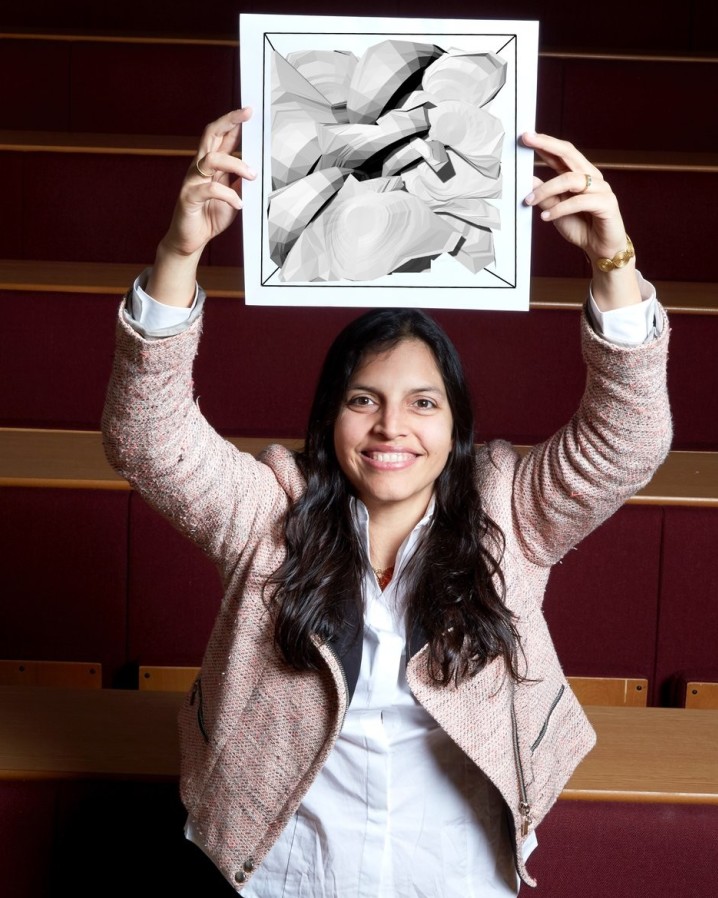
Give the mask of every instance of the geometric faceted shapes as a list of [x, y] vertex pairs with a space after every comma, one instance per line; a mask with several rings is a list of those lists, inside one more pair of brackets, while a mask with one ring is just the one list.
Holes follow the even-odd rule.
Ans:
[[[403, 189], [403, 179], [399, 176], [391, 176], [387, 177], [377, 177], [364, 180], [361, 183], [361, 189], [365, 191], [370, 190], [377, 192], [384, 192]], [[354, 180], [353, 176], [350, 175], [348, 180]]]
[[492, 52], [476, 54], [466, 54], [457, 50], [450, 50], [434, 62], [426, 69], [422, 81], [422, 88], [435, 99], [460, 99], [477, 106], [483, 106], [495, 97], [505, 83], [507, 62]]
[[420, 144], [425, 143], [421, 138], [417, 138], [405, 144], [400, 145], [394, 150], [385, 156], [382, 167], [382, 175], [387, 176], [394, 175], [419, 161], [424, 159], [424, 155], [420, 150]]
[[397, 173], [421, 160], [425, 161], [432, 169], [443, 177], [443, 170], [448, 168], [448, 177], [454, 174], [445, 147], [439, 141], [416, 138], [405, 144], [401, 145], [385, 156], [382, 168], [382, 172], [385, 176]]
[[297, 118], [293, 112], [284, 113], [280, 112], [275, 113], [271, 139], [271, 155], [272, 190], [277, 190], [307, 175], [315, 166], [321, 154], [317, 130], [318, 124], [309, 117]]
[[268, 204], [268, 235], [271, 259], [279, 266], [283, 264], [287, 255], [303, 230], [309, 223], [313, 217], [341, 188], [346, 176], [339, 168], [330, 168], [314, 172], [271, 195]]
[[500, 169], [500, 162], [504, 133], [503, 125], [497, 117], [482, 109], [462, 100], [446, 100], [440, 102], [427, 112], [431, 126], [429, 137], [452, 149], [483, 173], [493, 178], [499, 177]]
[[312, 50], [314, 51], [299, 51], [288, 53], [286, 57], [287, 62], [303, 76], [333, 106], [346, 106], [350, 82], [358, 61], [357, 57], [352, 52]]
[[446, 147], [441, 141], [433, 139], [422, 141], [423, 145], [420, 150], [426, 162], [443, 180], [454, 175], [454, 170], [448, 155]]
[[373, 124], [386, 108], [388, 103], [403, 91], [408, 92], [416, 86], [416, 79], [425, 68], [442, 54], [442, 50], [434, 45], [398, 40], [385, 40], [368, 48], [359, 61], [352, 77], [347, 102], [347, 114], [350, 122]]
[[429, 129], [425, 110], [420, 108], [412, 111], [393, 111], [381, 116], [375, 124], [318, 125], [319, 148], [322, 156], [321, 166], [339, 166], [347, 168], [359, 168], [373, 156], [401, 140], [418, 133], [424, 133]]
[[272, 52], [272, 109], [284, 107], [298, 109], [313, 117], [319, 116], [319, 120], [325, 121], [330, 120], [324, 117], [327, 113], [331, 114], [331, 103], [304, 77], [277, 52]]
[[293, 245], [279, 272], [279, 279], [283, 282], [321, 282], [333, 280], [331, 273], [331, 267], [325, 240], [324, 229], [320, 215], [307, 226]]
[[436, 213], [454, 217], [475, 226], [497, 230], [501, 230], [500, 213], [497, 208], [479, 197], [465, 197], [459, 196], [440, 201], [430, 202], [430, 208]]
[[416, 167], [405, 171], [402, 176], [407, 190], [429, 204], [459, 197], [471, 197], [494, 198], [501, 196], [502, 184], [501, 176], [492, 179], [479, 171], [450, 149], [446, 151], [455, 171], [455, 176], [445, 181], [438, 177], [426, 163], [422, 163]]
[[456, 230], [463, 235], [465, 239], [451, 254], [471, 272], [476, 273], [495, 261], [495, 255], [493, 234], [490, 230], [474, 226], [463, 221], [442, 215], [447, 221], [451, 221]]
[[379, 192], [359, 190], [355, 182], [339, 193], [303, 233], [292, 249], [282, 270], [282, 280], [339, 280], [366, 281], [383, 277], [415, 259], [434, 256], [454, 250], [462, 239], [461, 233], [435, 215], [419, 200], [402, 191]]

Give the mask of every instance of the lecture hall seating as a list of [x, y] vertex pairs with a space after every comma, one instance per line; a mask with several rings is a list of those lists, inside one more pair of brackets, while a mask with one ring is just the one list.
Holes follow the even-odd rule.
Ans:
[[[259, 5], [217, 0], [207, 9], [184, 3], [52, 4], [43, 1], [4, 9], [0, 29], [0, 158], [5, 176], [0, 233], [0, 383], [0, 539], [3, 566], [0, 658], [57, 661], [98, 659], [105, 688], [137, 685], [138, 665], [196, 666], [219, 599], [219, 586], [213, 569], [104, 467], [96, 436], [111, 358], [115, 311], [125, 286], [152, 257], [202, 126], [239, 100], [235, 14]], [[644, 496], [629, 504], [566, 558], [553, 573], [545, 606], [564, 666], [571, 676], [645, 678], [647, 711], [705, 696], [718, 678], [715, 650], [718, 517], [718, 394], [715, 371], [718, 309], [713, 242], [718, 160], [712, 102], [718, 87], [718, 14], [716, 6], [690, 0], [680, 9], [659, 2], [648, 17], [635, 5], [606, 0], [599, 17], [567, 16], [559, 1], [506, 0], [500, 16], [541, 18], [538, 127], [586, 147], [618, 192], [642, 270], [658, 283], [661, 297], [671, 310], [672, 344], [669, 373], [675, 425], [674, 453]], [[139, 880], [144, 895], [229, 895], [209, 863], [181, 839], [182, 814], [174, 783], [1, 781], [0, 873], [17, 898], [44, 898], [71, 880], [74, 894], [130, 894]], [[530, 314], [437, 312], [464, 356], [480, 419], [478, 438], [505, 437], [519, 444], [532, 444], [563, 421], [580, 393], [582, 372], [575, 337], [587, 270], [579, 252], [571, 256], [550, 229], [535, 229]], [[203, 281], [213, 294], [196, 375], [203, 408], [220, 432], [237, 439], [297, 438], [321, 356], [332, 335], [354, 311], [252, 309], [242, 304], [240, 222], [205, 253]], [[704, 861], [716, 827], [715, 806], [678, 802], [656, 805], [563, 799], [542, 827], [535, 865], [538, 898], [646, 894], [682, 898], [711, 894], [714, 870]], [[435, 15], [436, 6], [422, 0], [397, 1], [360, 14]], [[47, 455], [66, 434], [84, 447], [63, 457], [48, 476]], [[303, 4], [301, 12], [335, 14], [337, 5], [317, 0]], [[296, 12], [296, 2], [277, 0], [272, 12]], [[464, 6], [449, 2], [441, 14], [466, 16]], [[265, 334], [270, 350], [247, 334]], [[262, 391], [233, 387], [262, 382]]]

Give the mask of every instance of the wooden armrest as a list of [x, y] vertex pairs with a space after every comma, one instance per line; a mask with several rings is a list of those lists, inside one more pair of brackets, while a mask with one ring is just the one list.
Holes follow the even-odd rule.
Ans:
[[198, 674], [200, 667], [184, 666], [150, 666], [140, 665], [139, 670], [139, 678], [138, 685], [140, 690], [149, 691], [185, 692], [189, 690]]
[[53, 661], [19, 660], [0, 660], [0, 685], [15, 686], [19, 685], [49, 687], [95, 689], [102, 687], [102, 667], [101, 663]]
[[690, 709], [703, 709], [718, 710], [718, 682], [692, 681], [686, 684], [685, 708]]

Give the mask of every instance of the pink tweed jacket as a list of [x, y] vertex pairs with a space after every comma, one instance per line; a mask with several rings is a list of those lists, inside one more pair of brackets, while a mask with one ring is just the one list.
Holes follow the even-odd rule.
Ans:
[[[202, 416], [193, 398], [192, 369], [202, 321], [180, 334], [158, 341], [144, 340], [120, 317], [116, 355], [103, 422], [105, 448], [111, 464], [157, 509], [213, 559], [224, 582], [224, 598], [207, 647], [200, 674], [180, 709], [181, 796], [209, 856], [238, 892], [249, 879], [295, 811], [336, 741], [348, 702], [342, 665], [327, 645], [318, 646], [326, 664], [321, 672], [296, 672], [285, 664], [274, 646], [271, 617], [262, 599], [262, 585], [283, 559], [283, 522], [289, 506], [305, 488], [291, 452], [274, 444], [258, 458], [243, 454], [217, 434]], [[501, 791], [514, 826], [517, 868], [525, 883], [535, 885], [521, 858], [521, 843], [546, 815], [579, 762], [595, 744], [594, 733], [562, 672], [540, 607], [551, 566], [646, 483], [669, 450], [671, 427], [665, 380], [668, 326], [656, 340], [631, 349], [610, 344], [596, 335], [584, 318], [581, 330], [588, 382], [578, 411], [558, 433], [522, 457], [504, 441], [493, 442], [478, 449], [480, 486], [486, 510], [506, 534], [504, 570], [507, 603], [517, 616], [526, 680], [514, 685], [499, 658], [461, 686], [439, 688], [429, 679], [424, 648], [409, 659], [408, 680], [416, 698]]]

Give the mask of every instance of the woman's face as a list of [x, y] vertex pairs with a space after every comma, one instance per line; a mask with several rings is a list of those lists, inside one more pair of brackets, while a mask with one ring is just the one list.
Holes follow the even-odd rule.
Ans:
[[350, 379], [334, 428], [334, 446], [340, 467], [371, 514], [381, 510], [398, 511], [417, 522], [423, 516], [432, 495], [434, 483], [445, 466], [452, 447], [453, 420], [441, 374], [431, 351], [423, 341], [408, 338], [386, 352], [367, 354]]

